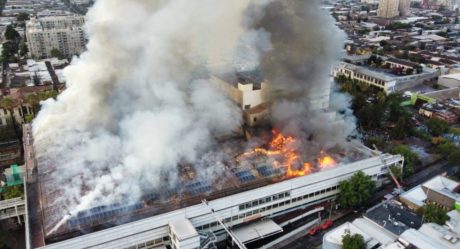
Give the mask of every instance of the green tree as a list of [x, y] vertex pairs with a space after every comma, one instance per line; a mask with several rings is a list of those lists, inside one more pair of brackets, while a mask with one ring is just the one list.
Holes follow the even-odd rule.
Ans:
[[344, 236], [343, 235], [342, 242], [342, 249], [364, 249], [366, 248], [366, 244], [362, 235], [358, 234], [353, 234], [352, 236], [348, 230]]
[[30, 18], [30, 17], [28, 13], [19, 13], [16, 17], [17, 22], [23, 22], [31, 19]]
[[438, 144], [437, 145], [435, 149], [435, 152], [441, 155], [447, 160], [452, 163], [460, 163], [460, 149], [453, 143], [450, 141], [444, 140]]
[[406, 130], [408, 126], [405, 118], [403, 117], [401, 117], [395, 127], [391, 130], [390, 134], [391, 138], [395, 139], [400, 140], [404, 139], [408, 134], [406, 132]]
[[15, 56], [18, 52], [18, 48], [17, 44], [11, 41], [6, 41], [8, 42], [3, 43], [3, 47], [1, 56], [2, 61], [9, 62], [15, 62], [16, 60]]
[[448, 222], [449, 218], [449, 216], [445, 213], [447, 212], [440, 207], [439, 207], [433, 204], [428, 204], [423, 207], [423, 212], [424, 222], [427, 223], [435, 223], [440, 225], [444, 225], [447, 220]]
[[16, 198], [18, 197], [22, 197], [23, 195], [23, 190], [22, 186], [14, 186], [10, 187], [6, 186], [8, 187], [4, 187], [3, 192], [3, 198], [7, 200], [8, 199]]
[[434, 136], [440, 136], [448, 132], [449, 130], [449, 125], [446, 121], [436, 118], [431, 118], [433, 119], [429, 119], [425, 124], [427, 127], [430, 133]]
[[23, 41], [20, 43], [19, 50], [19, 55], [23, 57], [24, 56], [26, 56], [29, 51], [28, 48], [27, 44]]
[[50, 53], [51, 55], [51, 57], [55, 57], [60, 59], [64, 59], [65, 57], [61, 51], [59, 49], [53, 48]]
[[[414, 171], [415, 170], [415, 166], [420, 163], [420, 161], [418, 155], [412, 151], [411, 150], [408, 146], [404, 145], [398, 145], [394, 147], [389, 151], [392, 154], [399, 154], [403, 156], [404, 156], [403, 176], [407, 176], [411, 175]], [[398, 175], [400, 175], [399, 171], [392, 171]]]
[[340, 197], [339, 201], [342, 207], [349, 207], [354, 208], [358, 206], [370, 198], [375, 191], [376, 187], [375, 183], [370, 176], [366, 175], [360, 170], [359, 172], [352, 176], [350, 179], [340, 182], [339, 186], [340, 192]]
[[20, 37], [19, 33], [14, 29], [12, 25], [8, 25], [6, 28], [5, 33], [5, 38], [10, 41], [16, 41], [21, 38]]

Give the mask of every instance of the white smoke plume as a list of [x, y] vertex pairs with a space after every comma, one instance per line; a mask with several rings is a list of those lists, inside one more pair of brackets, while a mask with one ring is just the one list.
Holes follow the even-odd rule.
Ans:
[[[289, 128], [298, 126], [312, 134], [319, 134], [318, 143], [322, 144], [331, 139], [337, 144], [354, 130], [346, 125], [329, 128], [324, 125], [329, 119], [323, 117], [328, 104], [321, 102], [321, 110], [311, 107], [320, 94], [329, 96], [331, 88], [328, 72], [341, 46], [342, 37], [327, 14], [319, 11], [319, 1], [253, 1], [249, 0], [227, 1], [203, 0], [98, 0], [87, 15], [87, 28], [89, 35], [88, 49], [66, 69], [67, 89], [55, 100], [46, 101], [33, 124], [35, 147], [41, 173], [50, 172], [48, 187], [61, 189], [61, 195], [53, 203], [62, 207], [54, 224], [67, 214], [73, 215], [92, 206], [139, 199], [145, 190], [155, 189], [167, 182], [172, 188], [177, 181], [177, 165], [182, 163], [196, 165], [203, 169], [198, 176], [207, 177], [216, 171], [206, 169], [207, 159], [218, 165], [223, 154], [209, 152], [218, 138], [233, 134], [242, 124], [241, 112], [227, 96], [209, 82], [209, 76], [224, 68], [244, 70], [260, 69], [265, 77], [272, 83], [273, 119], [277, 125]], [[348, 104], [346, 98], [337, 98], [331, 110], [346, 109]]]

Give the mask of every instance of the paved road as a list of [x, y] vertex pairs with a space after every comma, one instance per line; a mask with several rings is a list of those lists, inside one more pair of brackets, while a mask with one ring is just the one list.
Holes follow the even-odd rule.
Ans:
[[[406, 185], [406, 189], [412, 188], [428, 180], [437, 175], [445, 173], [448, 175], [452, 175], [458, 172], [458, 168], [451, 165], [444, 161], [440, 161], [429, 166], [405, 180]], [[392, 190], [395, 187], [391, 185], [379, 191], [375, 194], [373, 199], [369, 201], [361, 211], [356, 213], [351, 212], [347, 215], [336, 221], [333, 227], [336, 227], [348, 221], [353, 221], [353, 220], [362, 216], [366, 209], [375, 205], [382, 201], [384, 196], [392, 191]], [[310, 249], [315, 248], [321, 245], [323, 236], [325, 232], [324, 231], [314, 236], [307, 235], [296, 241], [286, 246], [286, 248], [293, 249]]]

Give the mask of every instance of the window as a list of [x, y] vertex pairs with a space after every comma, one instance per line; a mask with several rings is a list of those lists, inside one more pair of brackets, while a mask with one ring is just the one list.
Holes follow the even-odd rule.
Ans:
[[234, 221], [238, 220], [238, 216], [233, 216], [232, 219], [232, 221]]
[[245, 209], [245, 205], [243, 204], [241, 205], [239, 205], [239, 210], [244, 210]]
[[273, 207], [273, 208], [277, 208], [278, 206], [278, 204], [274, 204]]
[[266, 202], [270, 202], [271, 201], [271, 197], [266, 197], [265, 200]]
[[252, 206], [257, 206], [258, 205], [258, 201], [253, 201], [252, 204]]
[[251, 107], [251, 105], [245, 105], [244, 108], [246, 110], [250, 109]]

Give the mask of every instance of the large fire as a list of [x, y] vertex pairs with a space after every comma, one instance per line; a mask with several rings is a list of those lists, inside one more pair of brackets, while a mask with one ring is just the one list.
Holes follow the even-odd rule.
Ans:
[[[266, 148], [257, 147], [239, 156], [238, 159], [245, 157], [249, 157], [257, 155], [264, 155], [272, 159], [273, 159], [273, 166], [277, 168], [282, 167], [286, 168], [286, 174], [288, 177], [303, 176], [311, 173], [314, 167], [312, 163], [308, 162], [303, 162], [298, 150], [298, 145], [299, 141], [294, 137], [284, 135], [280, 132], [273, 130], [273, 137]], [[338, 163], [330, 156], [326, 152], [322, 151], [320, 156], [316, 159], [317, 165], [321, 168], [329, 168], [334, 166]]]

